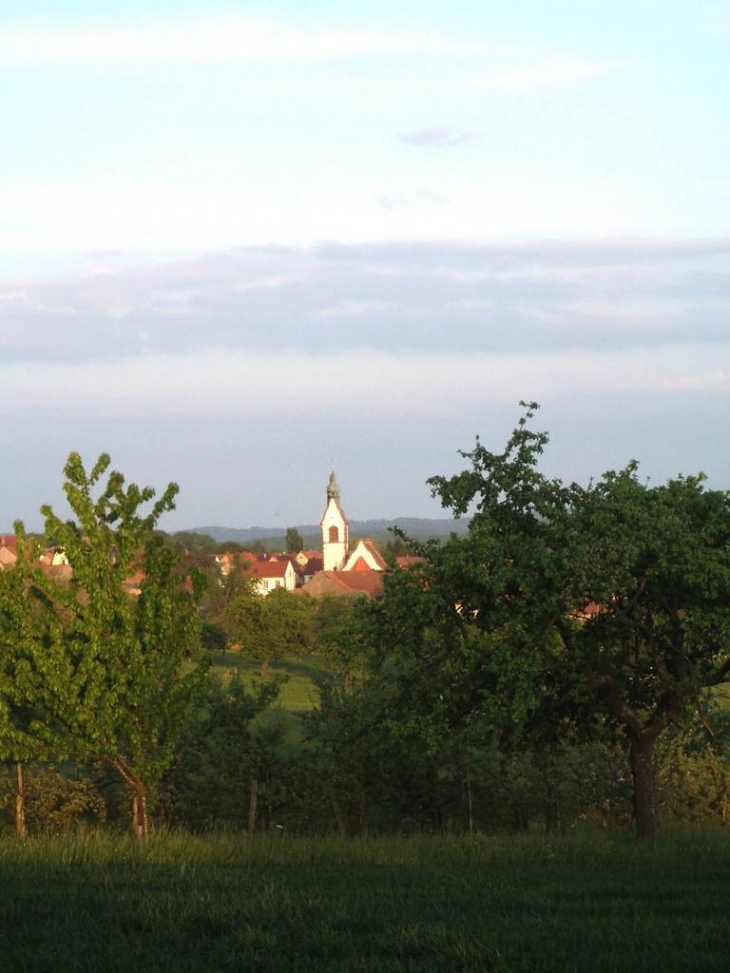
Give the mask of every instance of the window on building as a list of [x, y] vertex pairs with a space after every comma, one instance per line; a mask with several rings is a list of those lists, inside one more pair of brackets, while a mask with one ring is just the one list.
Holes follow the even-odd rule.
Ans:
[[329, 528], [329, 543], [337, 543], [339, 540], [339, 532], [337, 526], [334, 525]]

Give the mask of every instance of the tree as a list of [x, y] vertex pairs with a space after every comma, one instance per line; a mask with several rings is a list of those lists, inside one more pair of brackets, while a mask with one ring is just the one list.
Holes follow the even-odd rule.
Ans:
[[168, 820], [200, 829], [213, 826], [244, 826], [256, 795], [254, 781], [258, 781], [262, 762], [265, 755], [258, 735], [253, 726], [256, 717], [272, 704], [278, 695], [280, 687], [275, 681], [247, 689], [237, 672], [226, 682], [213, 676], [208, 680], [204, 691], [190, 715], [171, 764], [163, 778], [163, 806]]
[[[173, 508], [178, 486], [171, 483], [146, 515], [141, 509], [155, 498], [154, 490], [126, 484], [122, 474], [110, 469], [110, 458], [104, 453], [87, 473], [78, 453], [71, 453], [65, 468], [64, 490], [76, 524], [63, 521], [49, 505], [40, 508], [45, 518], [45, 534], [64, 550], [73, 571], [69, 583], [61, 584], [24, 559], [18, 563], [15, 585], [25, 592], [26, 611], [14, 601], [11, 640], [16, 646], [8, 665], [14, 670], [16, 690], [11, 711], [31, 714], [24, 724], [15, 720], [13, 746], [42, 748], [53, 756], [106, 762], [118, 773], [132, 794], [133, 826], [140, 838], [148, 834], [148, 793], [170, 761], [190, 703], [200, 685], [204, 666], [189, 664], [199, 646], [196, 579], [185, 579], [177, 570], [175, 553], [153, 531], [161, 514]], [[16, 524], [19, 546], [25, 546], [23, 526]], [[7, 709], [4, 728], [7, 732], [11, 721]], [[130, 578], [140, 592], [130, 594]]]
[[252, 585], [248, 590], [241, 593], [230, 603], [229, 612], [231, 640], [240, 644], [242, 652], [250, 657], [262, 661], [262, 677], [268, 677], [271, 662], [288, 655], [298, 655], [310, 649], [311, 641], [312, 602], [310, 598], [291, 594], [282, 588], [275, 589], [265, 596], [258, 593]]
[[639, 481], [637, 464], [631, 463], [624, 471], [608, 473], [588, 490], [575, 491], [570, 542], [573, 603], [579, 610], [577, 621], [562, 619], [559, 628], [571, 666], [596, 701], [625, 734], [634, 785], [634, 810], [638, 837], [653, 838], [657, 832], [654, 756], [657, 740], [669, 725], [677, 727], [701, 706], [702, 692], [730, 679], [730, 493], [705, 490], [702, 476], [680, 477], [655, 488]]
[[442, 594], [451, 623], [447, 647], [436, 641], [456, 680], [439, 695], [462, 721], [479, 713], [503, 727], [530, 725], [547, 734], [569, 720], [594, 721], [607, 718], [623, 730], [632, 771], [637, 837], [654, 838], [657, 828], [653, 759], [656, 740], [668, 725], [679, 724], [683, 710], [697, 707], [701, 691], [730, 679], [730, 493], [705, 490], [702, 476], [680, 477], [656, 488], [640, 482], [636, 462], [619, 473], [610, 472], [586, 488], [545, 478], [536, 467], [549, 437], [527, 428], [537, 406], [525, 403], [526, 411], [501, 454], [489, 452], [478, 439], [474, 450], [462, 453], [470, 467], [451, 478], [431, 478], [432, 491], [455, 516], [474, 510], [467, 537], [422, 549], [427, 561], [429, 598]]
[[298, 529], [294, 527], [289, 527], [286, 532], [285, 547], [286, 551], [292, 553], [298, 553], [302, 551], [304, 547], [304, 541]]
[[352, 682], [353, 670], [358, 670], [363, 662], [364, 645], [361, 636], [360, 616], [368, 599], [364, 597], [348, 598], [329, 594], [315, 600], [312, 605], [313, 617], [313, 640], [316, 653], [326, 665], [340, 674], [344, 687], [348, 689]]

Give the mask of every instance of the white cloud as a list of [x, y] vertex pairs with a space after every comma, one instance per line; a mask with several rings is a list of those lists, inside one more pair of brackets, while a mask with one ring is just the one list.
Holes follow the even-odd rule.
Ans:
[[289, 28], [278, 22], [234, 16], [149, 23], [140, 27], [14, 28], [5, 29], [0, 37], [0, 63], [11, 64], [67, 63], [82, 62], [119, 63], [173, 61], [199, 62], [284, 59], [316, 60], [379, 56], [445, 55], [450, 56], [482, 55], [507, 49], [494, 43], [448, 38], [435, 31], [413, 30], [406, 32]]
[[[59, 65], [92, 64], [124, 68], [165, 63], [203, 64], [223, 62], [236, 63], [269, 61], [300, 62], [347, 60], [362, 58], [453, 58], [461, 70], [469, 70], [464, 63], [472, 59], [490, 62], [490, 71], [458, 77], [440, 76], [438, 88], [521, 90], [551, 88], [580, 83], [616, 70], [618, 64], [575, 55], [500, 43], [485, 38], [471, 39], [447, 36], [436, 30], [413, 28], [405, 31], [290, 27], [280, 22], [232, 15], [150, 22], [132, 27], [117, 25], [98, 27], [9, 27], [0, 32], [0, 65]], [[472, 135], [465, 131], [456, 136], [446, 144], [460, 144]]]

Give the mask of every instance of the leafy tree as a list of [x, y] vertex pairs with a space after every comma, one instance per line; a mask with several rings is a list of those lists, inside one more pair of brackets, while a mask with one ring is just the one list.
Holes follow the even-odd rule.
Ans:
[[[147, 514], [140, 509], [154, 499], [154, 490], [126, 484], [122, 474], [110, 469], [110, 458], [104, 453], [88, 473], [77, 453], [71, 453], [65, 468], [64, 490], [78, 526], [63, 521], [50, 506], [42, 507], [46, 537], [52, 537], [64, 549], [72, 569], [71, 581], [62, 585], [25, 560], [19, 560], [11, 605], [13, 627], [7, 640], [15, 647], [5, 662], [5, 676], [14, 675], [14, 695], [2, 712], [2, 733], [18, 754], [26, 748], [56, 756], [107, 762], [119, 775], [132, 794], [134, 830], [142, 838], [148, 833], [148, 793], [170, 761], [190, 703], [199, 687], [204, 666], [188, 664], [199, 648], [199, 622], [195, 606], [198, 593], [177, 570], [175, 554], [153, 530], [161, 514], [173, 508], [178, 486], [171, 483]], [[26, 611], [19, 608], [17, 591], [24, 590]], [[137, 596], [129, 592], [130, 577], [142, 592]], [[24, 546], [23, 524], [17, 524], [19, 546]]]
[[35, 729], [43, 715], [36, 694], [37, 676], [32, 665], [37, 647], [47, 643], [49, 614], [47, 601], [39, 590], [30, 583], [31, 564], [38, 552], [39, 544], [19, 532], [18, 558], [15, 568], [0, 573], [0, 759], [14, 763], [14, 813], [17, 836], [25, 837], [27, 833], [25, 806], [25, 762], [53, 759], [54, 753], [47, 740], [42, 738]]
[[334, 595], [326, 595], [313, 601], [313, 639], [316, 652], [326, 665], [340, 674], [345, 688], [350, 686], [354, 670], [359, 670], [363, 665], [366, 646], [363, 641], [360, 619], [367, 601], [364, 597], [346, 598]]
[[279, 692], [279, 683], [270, 682], [248, 690], [239, 674], [235, 673], [227, 682], [211, 676], [188, 720], [171, 764], [163, 777], [161, 801], [162, 810], [169, 823], [182, 823], [199, 829], [224, 825], [244, 827], [250, 813], [254, 784], [261, 776], [265, 750], [253, 725], [254, 719], [275, 700]]
[[227, 575], [222, 575], [217, 565], [210, 565], [205, 570], [206, 585], [201, 605], [202, 614], [206, 622], [221, 627], [230, 641], [232, 634], [232, 619], [231, 608], [240, 597], [256, 597], [255, 580], [239, 565], [233, 566]]
[[268, 677], [271, 662], [288, 655], [296, 656], [310, 649], [312, 637], [311, 629], [312, 609], [311, 598], [293, 595], [282, 588], [275, 589], [264, 597], [252, 588], [237, 597], [231, 604], [229, 610], [231, 641], [240, 644], [243, 653], [262, 662], [262, 677]]
[[285, 545], [285, 551], [292, 553], [298, 553], [302, 551], [304, 547], [304, 541], [298, 529], [294, 527], [289, 527], [286, 532]]
[[[679, 723], [683, 710], [695, 708], [701, 689], [730, 679], [730, 494], [704, 489], [702, 476], [680, 477], [656, 488], [640, 482], [635, 462], [619, 473], [610, 472], [587, 488], [546, 479], [536, 467], [549, 437], [527, 428], [537, 404], [531, 403], [501, 454], [488, 451], [478, 439], [465, 471], [449, 478], [435, 477], [429, 481], [436, 496], [457, 516], [474, 509], [468, 536], [426, 548], [428, 599], [442, 597], [451, 628], [434, 640], [441, 673], [437, 696], [452, 719], [473, 720], [475, 715], [504, 728], [531, 725], [546, 734], [578, 718], [584, 727], [607, 718], [624, 732], [632, 772], [637, 837], [653, 838], [657, 829], [653, 758], [656, 741], [667, 725]], [[428, 652], [426, 666], [433, 665], [434, 653]]]
[[[93, 780], [86, 776], [61, 774], [54, 767], [45, 765], [31, 765], [25, 777], [24, 788], [26, 795], [28, 824], [36, 829], [61, 833], [67, 832], [78, 822], [84, 820], [104, 820], [106, 816], [105, 803]], [[15, 773], [0, 768], [0, 809], [8, 808], [12, 803], [15, 787]]]

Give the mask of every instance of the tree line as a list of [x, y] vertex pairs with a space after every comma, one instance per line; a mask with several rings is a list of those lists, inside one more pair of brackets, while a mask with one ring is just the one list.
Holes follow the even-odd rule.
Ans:
[[[160, 820], [172, 825], [352, 832], [527, 827], [539, 820], [549, 830], [584, 817], [614, 824], [632, 818], [639, 838], [656, 837], [659, 808], [686, 819], [726, 818], [729, 793], [727, 708], [721, 687], [730, 679], [730, 494], [707, 489], [702, 476], [681, 476], [655, 487], [643, 481], [634, 462], [585, 486], [546, 477], [538, 467], [549, 436], [530, 428], [537, 406], [530, 402], [501, 452], [489, 451], [478, 438], [460, 474], [430, 479], [431, 491], [454, 516], [470, 515], [469, 532], [425, 543], [399, 538], [420, 556], [411, 568], [386, 571], [382, 599], [314, 601], [279, 591], [261, 599], [241, 574], [204, 581], [199, 571], [182, 572], [178, 555], [155, 531], [158, 517], [175, 503], [173, 483], [156, 502], [153, 491], [128, 485], [104, 455], [88, 474], [76, 453], [69, 457], [64, 488], [76, 520], [66, 524], [45, 506], [46, 534], [65, 550], [74, 572], [62, 585], [35, 566], [32, 545], [18, 524], [18, 567], [0, 575], [0, 754], [6, 762], [18, 829], [23, 828], [24, 767], [31, 764], [49, 794], [68, 788], [67, 806], [102, 814], [92, 779], [111, 789], [115, 779], [129, 797], [135, 831], [146, 835], [150, 799]], [[294, 735], [276, 706], [278, 682], [267, 678], [255, 685], [207, 671], [210, 651], [227, 646], [267, 664], [278, 657], [311, 654], [319, 663], [318, 701]], [[141, 570], [140, 595], [132, 598], [121, 582]], [[52, 766], [77, 768], [53, 778]]]

